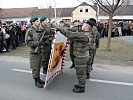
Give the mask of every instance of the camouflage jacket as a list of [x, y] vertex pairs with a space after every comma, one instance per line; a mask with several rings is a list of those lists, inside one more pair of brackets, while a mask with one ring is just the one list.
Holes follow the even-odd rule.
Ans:
[[68, 38], [73, 40], [73, 46], [74, 50], [73, 48], [73, 53], [76, 57], [80, 57], [80, 58], [89, 56], [89, 51], [88, 53], [89, 49], [89, 44], [90, 46], [89, 37], [89, 33], [90, 35], [92, 31], [84, 32], [73, 32], [69, 30], [62, 29], [60, 30], [62, 34], [63, 33], [67, 38], [68, 36]]
[[[70, 28], [69, 29], [69, 30], [76, 33], [77, 31], [77, 33], [81, 31], [81, 27], [77, 26], [75, 26]], [[73, 45], [73, 39], [70, 39], [70, 45]]]
[[97, 26], [94, 31], [95, 34], [96, 32], [96, 38], [95, 42], [96, 44], [96, 48], [99, 48], [100, 40], [100, 35], [98, 31]]
[[91, 40], [90, 43], [90, 49], [96, 49], [97, 42], [98, 34], [98, 30], [96, 26], [93, 26], [92, 31], [92, 32], [89, 36]]
[[47, 38], [45, 41], [44, 45], [52, 46], [51, 45], [54, 33], [51, 29], [53, 27], [49, 26], [48, 26], [41, 24], [40, 23], [39, 30], [41, 30], [43, 34], [46, 34], [43, 36], [50, 35], [52, 37]]
[[[25, 41], [26, 45], [30, 47], [30, 53], [36, 53], [35, 50], [38, 45], [39, 47], [39, 40], [38, 42], [39, 37], [39, 33], [37, 33], [38, 28], [31, 27], [31, 28], [26, 31]], [[40, 51], [36, 52], [39, 53], [39, 52]]]

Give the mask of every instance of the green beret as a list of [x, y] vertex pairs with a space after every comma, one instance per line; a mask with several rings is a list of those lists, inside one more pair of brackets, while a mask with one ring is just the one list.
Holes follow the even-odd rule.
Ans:
[[38, 18], [38, 17], [35, 16], [31, 18], [30, 21], [31, 23], [39, 19]]
[[80, 20], [74, 20], [74, 22], [80, 22]]
[[42, 16], [40, 19], [40, 21], [43, 21], [48, 18], [46, 16]]
[[64, 23], [64, 21], [60, 21], [59, 23]]

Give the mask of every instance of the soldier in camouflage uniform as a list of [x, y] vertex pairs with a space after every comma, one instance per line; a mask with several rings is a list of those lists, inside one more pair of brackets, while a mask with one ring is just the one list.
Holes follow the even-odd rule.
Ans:
[[92, 65], [94, 61], [94, 57], [96, 53], [96, 48], [100, 47], [99, 46], [99, 37], [100, 37], [98, 33], [98, 30], [96, 24], [96, 20], [92, 18], [90, 18], [90, 22], [91, 20], [94, 24], [94, 25], [92, 29], [92, 34], [90, 34], [90, 37], [92, 37], [92, 41], [90, 43], [90, 47], [89, 51], [90, 57], [87, 63], [87, 71], [86, 69], [87, 73], [86, 71], [87, 75], [87, 79], [91, 78], [90, 77], [90, 73], [93, 69]]
[[[70, 39], [70, 46], [69, 50], [70, 56], [72, 62], [72, 66], [71, 64], [70, 69], [75, 67], [74, 61], [73, 48], [73, 41], [74, 40]], [[81, 30], [81, 28], [79, 24], [79, 20], [76, 20], [72, 23], [74, 23], [74, 26], [71, 27], [71, 31], [76, 32], [80, 32]]]
[[30, 47], [30, 67], [32, 70], [32, 76], [35, 81], [35, 86], [40, 87], [38, 88], [43, 88], [44, 83], [45, 82], [40, 79], [40, 74], [41, 64], [40, 66], [41, 62], [41, 55], [40, 50], [39, 48], [37, 52], [35, 52], [35, 50], [38, 46], [42, 45], [42, 41], [39, 41], [39, 33], [37, 31], [39, 26], [39, 22], [37, 17], [32, 17], [30, 20], [30, 21], [32, 25], [32, 26], [31, 28], [27, 30], [25, 38], [25, 43], [28, 44], [26, 45]]
[[74, 61], [76, 72], [77, 77], [78, 81], [78, 84], [76, 85], [74, 85], [73, 92], [78, 93], [83, 93], [85, 92], [86, 76], [86, 70], [87, 62], [89, 58], [89, 48], [90, 42], [88, 42], [92, 40], [92, 38], [89, 38], [89, 34], [91, 34], [93, 25], [94, 24], [89, 21], [88, 21], [84, 23], [82, 27], [82, 32], [72, 32], [71, 30], [67, 29], [68, 30], [62, 29], [57, 29], [67, 37], [70, 39], [73, 39], [73, 49]]
[[64, 28], [65, 26], [65, 25], [64, 21], [60, 21], [59, 23], [59, 27], [60, 27]]
[[39, 30], [41, 30], [44, 35], [45, 33], [45, 36], [48, 36], [49, 34], [49, 36], [45, 41], [42, 47], [41, 53], [42, 57], [41, 63], [42, 62], [43, 73], [46, 74], [47, 72], [48, 65], [51, 51], [51, 46], [53, 38], [54, 33], [51, 29], [51, 26], [48, 26], [48, 20], [46, 16], [42, 16], [40, 19], [41, 25], [40, 23]]

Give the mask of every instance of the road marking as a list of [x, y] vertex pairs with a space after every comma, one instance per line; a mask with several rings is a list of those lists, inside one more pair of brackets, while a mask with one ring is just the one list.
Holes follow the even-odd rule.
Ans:
[[104, 83], [112, 84], [119, 85], [129, 86], [133, 86], [133, 83], [122, 82], [114, 81], [103, 80], [95, 79], [88, 79], [93, 82]]
[[[93, 79], [89, 79], [89, 81], [93, 82], [102, 83], [111, 84], [118, 85], [129, 86], [133, 86], [133, 83], [122, 82], [114, 81], [105, 80]], [[25, 70], [19, 69], [11, 69], [14, 71], [26, 73], [32, 73], [32, 71]], [[43, 73], [40, 74], [43, 75]]]
[[[32, 73], [32, 71], [25, 70], [19, 69], [11, 69], [14, 71], [26, 73]], [[43, 75], [43, 73], [39, 73], [42, 75]]]

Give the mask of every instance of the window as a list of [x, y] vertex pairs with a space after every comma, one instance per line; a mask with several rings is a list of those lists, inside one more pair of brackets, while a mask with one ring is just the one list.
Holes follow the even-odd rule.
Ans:
[[83, 9], [81, 7], [80, 12], [83, 12]]
[[85, 12], [88, 12], [88, 9], [85, 9]]

